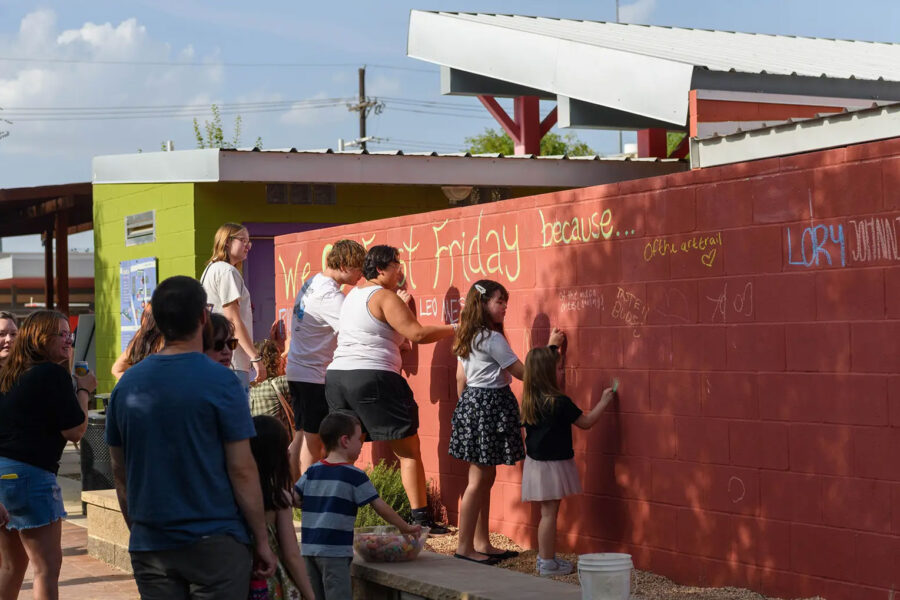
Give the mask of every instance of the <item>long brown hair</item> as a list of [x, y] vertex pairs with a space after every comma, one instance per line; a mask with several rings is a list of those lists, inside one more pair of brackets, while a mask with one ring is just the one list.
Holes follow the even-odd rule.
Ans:
[[268, 415], [260, 415], [253, 418], [256, 435], [250, 439], [250, 446], [257, 465], [264, 504], [264, 510], [268, 511], [289, 508], [290, 504], [285, 492], [291, 490], [291, 478], [288, 457], [289, 436], [286, 429], [278, 419]]
[[503, 285], [495, 281], [485, 279], [476, 281], [466, 295], [464, 307], [460, 315], [459, 322], [451, 349], [452, 354], [461, 358], [467, 358], [473, 348], [473, 344], [477, 335], [484, 330], [490, 331], [495, 330], [503, 334], [503, 323], [497, 324], [492, 322], [486, 310], [486, 306], [488, 302], [499, 289], [502, 300], [508, 300], [509, 296], [508, 292]]
[[220, 226], [215, 234], [212, 255], [207, 262], [209, 264], [216, 262], [223, 261], [230, 263], [230, 257], [228, 249], [231, 240], [242, 231], [247, 231], [245, 226], [239, 224], [228, 222]]
[[163, 338], [162, 333], [157, 326], [155, 319], [152, 314], [151, 304], [149, 302], [142, 311], [140, 328], [136, 335], [129, 343], [126, 349], [128, 363], [133, 366], [148, 356], [160, 351], [163, 345]]
[[0, 392], [6, 393], [13, 387], [23, 373], [36, 364], [42, 362], [48, 362], [47, 349], [54, 336], [59, 335], [59, 320], [69, 321], [67, 317], [61, 312], [49, 310], [39, 310], [29, 315], [23, 322], [6, 364], [0, 374]]
[[522, 424], [535, 425], [548, 416], [552, 414], [557, 397], [562, 396], [563, 392], [559, 388], [556, 371], [557, 363], [561, 358], [556, 349], [544, 346], [532, 348], [526, 356], [524, 369], [523, 388], [521, 407]]

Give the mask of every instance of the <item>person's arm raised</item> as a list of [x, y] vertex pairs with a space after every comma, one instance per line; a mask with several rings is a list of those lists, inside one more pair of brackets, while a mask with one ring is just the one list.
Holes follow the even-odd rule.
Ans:
[[407, 304], [395, 293], [387, 290], [382, 290], [375, 293], [372, 302], [377, 302], [388, 324], [396, 331], [414, 343], [424, 344], [433, 343], [453, 335], [454, 329], [452, 325], [422, 325], [417, 320]]
[[600, 401], [586, 414], [581, 415], [575, 420], [574, 424], [578, 427], [585, 430], [589, 429], [598, 421], [601, 414], [616, 395], [610, 387], [603, 390]]

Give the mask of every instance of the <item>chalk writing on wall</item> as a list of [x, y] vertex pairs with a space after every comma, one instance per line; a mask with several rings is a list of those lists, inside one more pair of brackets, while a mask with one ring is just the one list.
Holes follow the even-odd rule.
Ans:
[[786, 228], [788, 263], [792, 265], [799, 265], [807, 267], [820, 266], [846, 266], [846, 249], [843, 225], [839, 224], [826, 225], [821, 223], [811, 224], [798, 233], [797, 229], [792, 230], [790, 226]]
[[714, 322], [719, 318], [724, 323], [728, 321], [729, 314], [736, 316], [743, 316], [750, 317], [753, 313], [753, 286], [752, 281], [748, 281], [739, 292], [729, 296], [728, 287], [728, 283], [724, 284], [722, 293], [715, 297], [711, 297], [707, 296], [707, 299], [714, 304], [711, 320]]
[[590, 309], [604, 310], [604, 299], [597, 289], [590, 288], [577, 289], [559, 290], [558, 295], [560, 303], [560, 312], [575, 311]]
[[[455, 263], [460, 262], [463, 277], [468, 281], [472, 281], [474, 275], [489, 278], [498, 273], [502, 273], [512, 283], [519, 277], [521, 269], [518, 224], [512, 225], [508, 240], [506, 224], [501, 225], [499, 229], [488, 229], [483, 239], [488, 257], [483, 261], [482, 238], [482, 212], [478, 217], [476, 230], [466, 243], [467, 231], [463, 229], [456, 239], [448, 239], [442, 232], [448, 223], [449, 218], [439, 225], [431, 225], [435, 240], [436, 250], [434, 257], [436, 261], [434, 283], [433, 287], [437, 289], [442, 263], [449, 264], [450, 281], [455, 281]], [[513, 270], [511, 263], [510, 252], [514, 252], [515, 266]]]
[[686, 323], [691, 321], [691, 313], [687, 296], [680, 290], [675, 288], [668, 289], [663, 297], [663, 303], [653, 308], [654, 313], [666, 318], [673, 318]]
[[863, 220], [849, 220], [851, 230], [855, 235], [855, 246], [852, 250], [851, 255], [854, 262], [872, 262], [882, 260], [900, 260], [900, 252], [898, 252], [898, 242], [897, 221], [900, 221], [900, 216], [893, 219], [886, 217], [871, 217]]
[[447, 298], [443, 300], [437, 297], [427, 297], [418, 301], [419, 312], [419, 316], [432, 316], [440, 318], [444, 323], [454, 323], [458, 322], [461, 311], [464, 305], [464, 299], [456, 298]]
[[646, 303], [631, 293], [619, 287], [617, 291], [615, 303], [611, 312], [611, 316], [615, 319], [618, 319], [633, 327], [633, 333], [634, 337], [640, 337], [640, 332], [638, 328], [645, 323], [649, 308]]
[[[614, 228], [612, 222], [612, 213], [610, 209], [594, 212], [588, 216], [574, 217], [570, 219], [551, 221], [546, 220], [542, 210], [538, 209], [541, 222], [542, 247], [562, 244], [567, 245], [574, 242], [588, 242], [602, 238], [607, 239], [613, 236]], [[631, 234], [635, 233], [632, 229]]]
[[709, 268], [713, 266], [718, 250], [722, 245], [722, 232], [707, 234], [698, 234], [682, 240], [673, 241], [664, 237], [654, 239], [646, 243], [643, 254], [644, 260], [649, 262], [655, 258], [682, 253], [697, 253], [701, 264]]
[[302, 271], [298, 273], [302, 252], [298, 252], [292, 269], [287, 268], [281, 256], [278, 256], [278, 260], [282, 268], [286, 298], [291, 299], [295, 298], [297, 290], [302, 286], [304, 282], [311, 272], [311, 267], [308, 261], [305, 264]]

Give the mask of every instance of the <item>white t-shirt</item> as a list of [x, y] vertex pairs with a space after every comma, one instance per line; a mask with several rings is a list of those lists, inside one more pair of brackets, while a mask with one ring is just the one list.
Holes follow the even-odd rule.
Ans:
[[292, 333], [286, 368], [287, 380], [294, 381], [324, 384], [326, 367], [332, 360], [337, 343], [337, 335], [340, 328], [340, 312], [345, 298], [336, 280], [319, 273], [305, 282], [298, 293], [294, 304], [291, 325]]
[[468, 357], [464, 358], [458, 358], [465, 370], [467, 386], [493, 389], [505, 387], [511, 383], [512, 377], [505, 369], [514, 364], [519, 360], [506, 339], [500, 332], [492, 330], [483, 330], [475, 336]]
[[[241, 274], [236, 268], [226, 261], [217, 261], [208, 265], [201, 276], [201, 282], [207, 294], [207, 302], [214, 305], [214, 312], [223, 313], [222, 306], [239, 299], [239, 315], [252, 341], [253, 338], [252, 309], [250, 295]], [[240, 346], [234, 350], [232, 361], [232, 369], [240, 371], [250, 371], [250, 358]]]

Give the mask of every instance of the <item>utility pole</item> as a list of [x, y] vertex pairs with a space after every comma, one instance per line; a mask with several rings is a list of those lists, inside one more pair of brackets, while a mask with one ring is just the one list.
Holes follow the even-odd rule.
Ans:
[[367, 99], [365, 92], [365, 66], [358, 69], [358, 103], [346, 105], [349, 111], [359, 111], [359, 136], [356, 140], [348, 142], [344, 145], [349, 146], [358, 145], [361, 149], [366, 150], [366, 143], [371, 140], [366, 135], [366, 118], [370, 110], [374, 110], [375, 114], [379, 114], [383, 111], [384, 104], [373, 100]]

